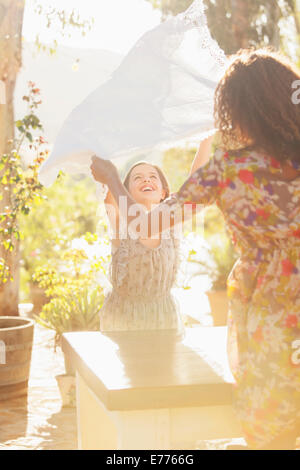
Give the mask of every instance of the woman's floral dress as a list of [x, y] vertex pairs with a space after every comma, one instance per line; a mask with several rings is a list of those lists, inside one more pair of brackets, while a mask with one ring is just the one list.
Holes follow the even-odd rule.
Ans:
[[[282, 165], [276, 160], [265, 154], [247, 150], [228, 152], [217, 150], [216, 154], [207, 164], [192, 175], [177, 194], [177, 201], [171, 198], [165, 202], [174, 207], [191, 202], [207, 205], [216, 203], [222, 212], [233, 241], [240, 255], [228, 279], [228, 292], [230, 304], [228, 323], [228, 351], [230, 364], [235, 378], [234, 402], [248, 445], [255, 449], [262, 447], [282, 433], [299, 425], [300, 411], [300, 177], [288, 182], [284, 177]], [[299, 165], [289, 159], [289, 165], [297, 170]]]

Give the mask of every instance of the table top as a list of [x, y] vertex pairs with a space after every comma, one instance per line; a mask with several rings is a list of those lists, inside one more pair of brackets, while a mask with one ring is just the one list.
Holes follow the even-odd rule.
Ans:
[[231, 404], [232, 385], [234, 381], [229, 368], [226, 351], [227, 327], [200, 327], [186, 329], [183, 337], [175, 336], [173, 332], [166, 330], [113, 332], [104, 334], [99, 332], [71, 332], [63, 335], [62, 348], [79, 374], [108, 410], [124, 410], [222, 405]]

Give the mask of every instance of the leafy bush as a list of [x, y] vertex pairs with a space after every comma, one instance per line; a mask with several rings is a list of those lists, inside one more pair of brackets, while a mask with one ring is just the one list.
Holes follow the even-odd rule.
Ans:
[[164, 152], [163, 157], [162, 169], [167, 176], [172, 192], [178, 191], [187, 178], [189, 174], [196, 152], [197, 148], [171, 148]]
[[72, 239], [81, 236], [87, 232], [95, 232], [97, 226], [98, 204], [96, 199], [95, 192], [90, 179], [86, 178], [78, 180], [73, 179], [69, 176], [61, 174], [55, 183], [49, 188], [45, 188], [43, 193], [44, 197], [44, 201], [37, 200], [33, 202], [31, 212], [27, 217], [20, 217], [20, 225], [24, 238], [21, 244], [21, 249], [22, 265], [29, 275], [31, 280], [33, 274], [38, 267], [46, 263], [48, 259], [56, 260], [60, 257], [60, 253], [65, 250]]
[[62, 334], [66, 332], [77, 331], [99, 330], [99, 311], [103, 303], [104, 297], [102, 289], [98, 286], [89, 286], [83, 285], [79, 286], [74, 284], [67, 286], [65, 285], [63, 290], [61, 289], [60, 293], [56, 292], [56, 297], [52, 298], [49, 303], [44, 306], [40, 315], [36, 320], [44, 327], [52, 329], [56, 331], [56, 335], [55, 339], [56, 343], [60, 340]]
[[[31, 208], [35, 201], [41, 201], [43, 197], [42, 192], [43, 187], [39, 182], [37, 176], [39, 167], [48, 151], [43, 150], [45, 142], [42, 136], [35, 136], [36, 133], [42, 131], [42, 126], [39, 119], [35, 114], [36, 110], [41, 103], [40, 96], [40, 91], [33, 82], [28, 82], [29, 90], [28, 94], [22, 98], [28, 103], [27, 112], [23, 119], [16, 121], [17, 136], [14, 140], [8, 141], [8, 149], [7, 153], [0, 156], [0, 181], [2, 189], [0, 196], [1, 205], [0, 220], [0, 285], [13, 280], [10, 252], [14, 253], [19, 242], [24, 236], [20, 227], [19, 222], [21, 215], [26, 216], [30, 213]], [[23, 163], [21, 157], [22, 148], [26, 143], [34, 153], [35, 157], [32, 163], [28, 166]]]
[[53, 263], [53, 259], [43, 266], [37, 269], [33, 277], [45, 291], [50, 300], [42, 309], [40, 315], [36, 317], [37, 322], [46, 327], [56, 331], [55, 344], [59, 341], [61, 336], [64, 332], [73, 331], [99, 330], [99, 312], [103, 304], [106, 289], [109, 285], [107, 274], [110, 258], [109, 239], [88, 233], [83, 237], [72, 241], [67, 249], [61, 252], [60, 258]]
[[188, 253], [188, 262], [192, 263], [194, 275], [207, 275], [210, 279], [213, 290], [226, 289], [228, 276], [232, 269], [234, 264], [237, 260], [238, 256], [227, 233], [223, 216], [216, 206], [211, 206], [205, 210], [205, 219], [204, 231], [201, 235], [196, 233], [194, 234], [193, 242]]

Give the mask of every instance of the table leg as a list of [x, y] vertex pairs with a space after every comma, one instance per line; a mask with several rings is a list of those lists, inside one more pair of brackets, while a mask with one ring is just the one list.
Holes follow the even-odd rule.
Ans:
[[117, 444], [118, 440], [116, 427], [114, 423], [114, 418], [112, 413], [108, 411], [84, 381], [78, 373], [76, 373], [76, 390], [77, 414], [78, 449], [82, 450], [112, 450], [117, 449]]
[[139, 450], [159, 449], [163, 450], [167, 450], [171, 448], [170, 437], [170, 409], [151, 409], [149, 410], [141, 410], [123, 411], [115, 412], [115, 420], [118, 431], [118, 449], [123, 450], [130, 450], [134, 449]]

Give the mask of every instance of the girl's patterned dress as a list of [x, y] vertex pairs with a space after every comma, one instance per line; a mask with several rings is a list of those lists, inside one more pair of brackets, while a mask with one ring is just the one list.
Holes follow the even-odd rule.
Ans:
[[[228, 278], [228, 293], [230, 304], [228, 323], [228, 351], [230, 364], [236, 381], [234, 396], [235, 407], [241, 422], [248, 445], [255, 449], [261, 448], [282, 433], [299, 425], [300, 411], [300, 177], [286, 182], [280, 162], [265, 154], [247, 150], [228, 152], [218, 151], [208, 163], [191, 176], [178, 193], [176, 199], [170, 198], [164, 201], [175, 209], [187, 202], [206, 205], [216, 203], [223, 214], [229, 231], [240, 256]], [[288, 161], [290, 165], [298, 169], [297, 162]]]
[[171, 232], [162, 238], [158, 248], [147, 247], [137, 239], [130, 238], [130, 236], [120, 240], [120, 246], [112, 251], [112, 260], [110, 268], [110, 274], [112, 289], [106, 298], [100, 312], [100, 330], [105, 331], [169, 329], [180, 336], [183, 334], [183, 324], [180, 317], [179, 306], [170, 291], [176, 282], [180, 260], [179, 241]]

